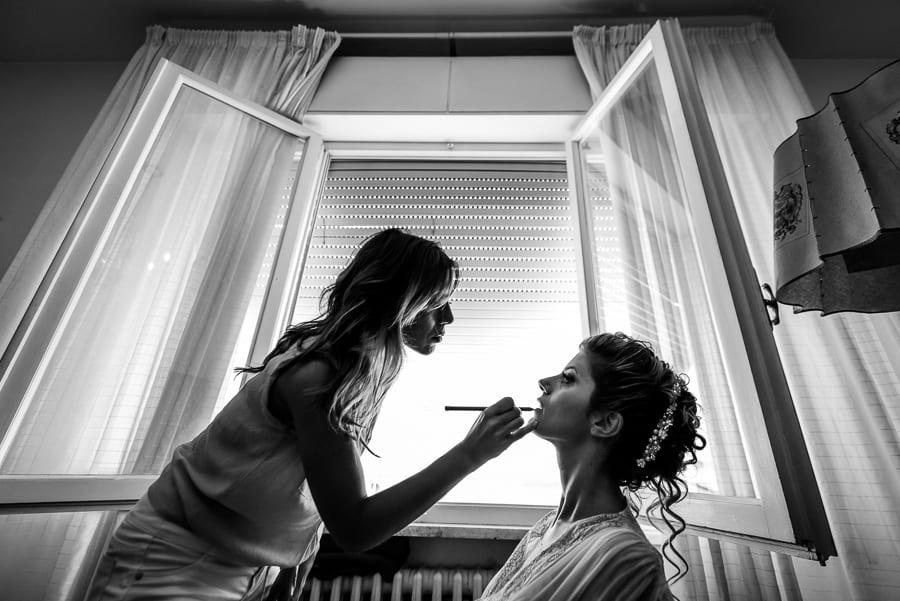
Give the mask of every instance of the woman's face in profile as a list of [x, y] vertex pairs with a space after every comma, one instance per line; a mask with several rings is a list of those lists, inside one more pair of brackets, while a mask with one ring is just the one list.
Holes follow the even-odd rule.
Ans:
[[595, 387], [591, 373], [589, 357], [582, 350], [557, 374], [543, 378], [539, 382], [542, 393], [538, 400], [540, 406], [537, 410], [538, 425], [535, 431], [540, 437], [550, 440], [577, 440], [580, 436], [588, 436], [590, 424], [588, 417], [591, 397]]
[[443, 303], [436, 307], [426, 309], [420, 313], [412, 324], [403, 329], [404, 342], [407, 347], [420, 354], [425, 355], [431, 354], [442, 340], [445, 333], [445, 326], [455, 320], [450, 306], [449, 299], [442, 299]]

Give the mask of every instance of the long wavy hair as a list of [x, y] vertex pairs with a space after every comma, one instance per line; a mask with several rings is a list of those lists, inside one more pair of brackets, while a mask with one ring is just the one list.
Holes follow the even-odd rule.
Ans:
[[260, 366], [239, 368], [243, 372], [258, 373], [274, 358], [295, 347], [301, 350], [295, 357], [280, 364], [277, 373], [314, 356], [324, 357], [335, 366], [336, 374], [330, 389], [328, 415], [332, 428], [348, 435], [365, 446], [368, 442], [383, 399], [402, 366], [404, 355], [403, 331], [424, 311], [433, 309], [446, 302], [458, 283], [458, 265], [434, 242], [393, 228], [378, 232], [365, 240], [349, 263], [322, 293], [321, 304], [325, 309], [317, 318], [289, 327]]
[[[687, 466], [697, 463], [696, 452], [706, 447], [706, 439], [697, 432], [700, 424], [698, 399], [688, 390], [686, 376], [675, 373], [668, 364], [657, 356], [649, 343], [634, 339], [622, 333], [605, 333], [585, 339], [580, 346], [589, 356], [595, 388], [591, 401], [591, 408], [617, 411], [623, 418], [623, 427], [608, 457], [607, 468], [619, 484], [633, 493], [644, 487], [655, 495], [647, 510], [648, 520], [668, 537], [661, 550], [666, 560], [676, 568], [676, 573], [669, 581], [670, 585], [687, 574], [688, 563], [673, 545], [674, 538], [685, 530], [686, 522], [672, 507], [687, 496], [688, 489], [682, 475]], [[643, 458], [651, 437], [673, 400], [675, 404], [671, 425], [654, 458], [639, 465], [638, 460]], [[669, 532], [664, 532], [658, 523], [661, 518]]]

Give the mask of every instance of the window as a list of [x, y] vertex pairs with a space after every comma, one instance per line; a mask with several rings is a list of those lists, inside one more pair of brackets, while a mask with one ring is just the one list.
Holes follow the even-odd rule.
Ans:
[[[560, 367], [586, 333], [621, 328], [653, 341], [700, 388], [711, 446], [702, 466], [690, 475], [696, 492], [682, 505], [693, 529], [705, 535], [751, 540], [775, 550], [809, 556], [833, 554], [799, 428], [789, 403], [765, 312], [743, 244], [681, 44], [676, 25], [658, 24], [564, 145], [447, 145], [443, 139], [416, 145], [395, 145], [388, 125], [379, 144], [324, 144], [316, 134], [167, 65], [148, 89], [102, 180], [3, 358], [0, 393], [21, 402], [0, 408], [2, 504], [7, 513], [64, 507], [71, 511], [129, 506], [147, 486], [175, 444], [191, 437], [230, 394], [232, 366], [261, 360], [291, 319], [314, 311], [316, 292], [343, 264], [354, 241], [384, 225], [408, 225], [435, 236], [465, 267], [456, 305], [457, 319], [438, 354], [418, 362], [413, 356], [392, 394], [410, 396], [426, 382], [459, 386], [452, 399], [432, 394], [428, 405], [486, 403], [508, 393], [523, 401], [537, 395], [536, 378]], [[484, 524], [528, 525], [556, 499], [537, 472], [555, 478], [552, 452], [535, 439], [533, 458], [510, 455], [523, 488], [491, 491], [471, 480], [422, 518], [424, 523]], [[441, 450], [466, 426], [466, 416], [426, 412], [422, 403], [411, 409], [419, 444]], [[66, 416], [51, 405], [81, 384], [91, 391], [91, 407]], [[187, 160], [202, 160], [216, 135], [230, 139], [228, 159], [187, 171]], [[182, 102], [214, 106], [206, 129], [194, 130], [176, 120], [197, 115]], [[144, 328], [99, 338], [97, 328], [113, 316]], [[153, 190], [164, 200], [172, 190], [201, 203], [137, 202]], [[165, 238], [168, 228], [199, 228], [182, 236], [190, 245], [177, 251]], [[415, 184], [378, 183], [379, 172], [415, 173]], [[494, 329], [499, 351], [471, 334], [487, 322]], [[475, 353], [492, 359], [457, 368], [440, 362]], [[386, 484], [400, 472], [378, 472], [386, 462], [372, 466], [375, 482]], [[388, 402], [381, 420], [389, 425], [403, 404]], [[48, 452], [50, 437], [70, 443], [64, 453]], [[253, 211], [232, 200], [239, 194], [262, 203]], [[182, 135], [183, 155], [162, 151]], [[379, 185], [389, 186], [392, 200], [371, 197]], [[516, 190], [496, 190], [503, 179], [516, 180]], [[200, 390], [203, 403], [177, 405]], [[80, 520], [92, 533], [104, 530], [95, 520]], [[392, 442], [372, 442], [387, 458]], [[7, 539], [16, 525], [8, 520], [0, 536]], [[98, 361], [96, 369], [79, 370], [82, 361]], [[422, 197], [405, 203], [394, 199], [403, 194]], [[537, 335], [548, 342], [532, 354]], [[475, 371], [483, 378], [476, 385], [466, 380]], [[218, 352], [196, 353], [192, 343]], [[217, 373], [210, 383], [196, 375]], [[490, 463], [479, 477], [492, 478]]]
[[[310, 134], [289, 120], [270, 114], [256, 114], [191, 81], [174, 68], [160, 72], [144, 102], [159, 113], [134, 120], [133, 134], [116, 149], [117, 158], [134, 168], [109, 171], [67, 241], [68, 245], [41, 298], [35, 300], [29, 330], [5, 372], [2, 387], [3, 398], [20, 400], [6, 424], [0, 455], [2, 474], [157, 474], [175, 444], [198, 433], [238, 386], [230, 368], [246, 363], [280, 247], [295, 186]], [[197, 376], [217, 373], [215, 380]]]

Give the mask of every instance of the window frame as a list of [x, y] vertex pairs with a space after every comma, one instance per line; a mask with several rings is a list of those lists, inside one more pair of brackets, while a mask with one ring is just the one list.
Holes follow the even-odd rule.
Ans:
[[[394, 160], [497, 161], [507, 162], [522, 161], [566, 161], [565, 145], [561, 143], [543, 142], [406, 142], [390, 140], [391, 133], [406, 120], [400, 115], [393, 115], [388, 126], [374, 136], [384, 136], [389, 141], [328, 141], [328, 130], [326, 125], [323, 170], [320, 178], [323, 183], [331, 160]], [[467, 538], [518, 539], [537, 521], [556, 506], [525, 504], [496, 504], [451, 502], [439, 501], [408, 526], [397, 532], [398, 536]], [[588, 336], [586, 305], [587, 295], [580, 253], [575, 253], [578, 260], [578, 292], [583, 336]], [[652, 540], [658, 537], [658, 532], [645, 522], [644, 529]], [[411, 127], [416, 119], [412, 116], [407, 123]]]

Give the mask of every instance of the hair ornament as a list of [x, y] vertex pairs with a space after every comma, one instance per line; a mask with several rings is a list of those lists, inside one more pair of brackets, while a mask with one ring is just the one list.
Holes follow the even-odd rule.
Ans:
[[680, 378], [676, 380], [675, 392], [665, 412], [653, 431], [641, 458], [637, 459], [636, 463], [638, 467], [643, 468], [655, 459], [657, 453], [660, 449], [662, 441], [666, 438], [669, 430], [673, 424], [673, 416], [677, 405], [677, 401], [684, 387]]

